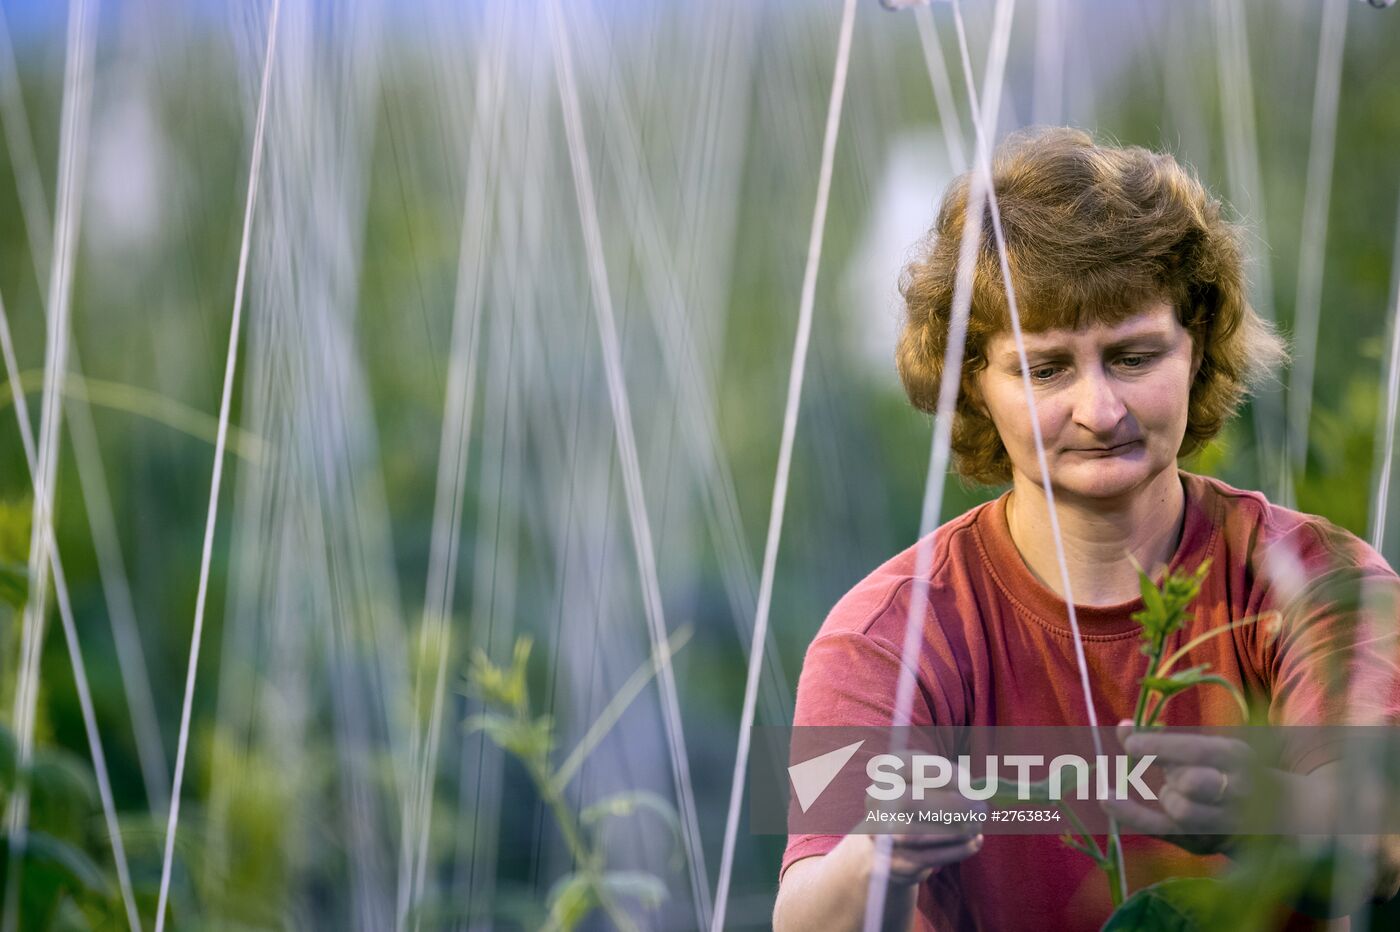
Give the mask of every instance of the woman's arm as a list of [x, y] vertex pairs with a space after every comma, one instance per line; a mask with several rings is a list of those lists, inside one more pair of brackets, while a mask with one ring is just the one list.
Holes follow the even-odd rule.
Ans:
[[1297, 837], [1273, 836], [1276, 843], [1305, 847], [1333, 846], [1350, 853], [1352, 865], [1369, 870], [1366, 877], [1355, 878], [1347, 891], [1333, 892], [1330, 873], [1302, 895], [1293, 907], [1311, 916], [1331, 918], [1348, 914], [1369, 900], [1386, 901], [1400, 892], [1400, 834], [1357, 835], [1339, 834], [1334, 829], [1347, 797], [1368, 796], [1356, 782], [1362, 777], [1382, 781], [1383, 774], [1348, 774], [1345, 759], [1333, 761], [1304, 774], [1253, 766], [1253, 752], [1244, 742], [1218, 736], [1142, 732], [1130, 734], [1125, 727], [1125, 749], [1136, 758], [1152, 754], [1167, 775], [1158, 794], [1160, 810], [1129, 800], [1105, 800], [1102, 805], [1126, 826], [1169, 841], [1195, 854], [1229, 852], [1241, 841], [1236, 806], [1259, 794], [1290, 815]]
[[[795, 861], [785, 872], [776, 899], [773, 920], [774, 932], [791, 932], [818, 928], [835, 932], [863, 929], [869, 883], [876, 856], [876, 835], [854, 834], [845, 836], [828, 854]], [[905, 932], [912, 928], [918, 887], [939, 866], [960, 861], [981, 850], [983, 836], [959, 837], [920, 835], [895, 835], [892, 841], [889, 876], [882, 929], [891, 932]]]

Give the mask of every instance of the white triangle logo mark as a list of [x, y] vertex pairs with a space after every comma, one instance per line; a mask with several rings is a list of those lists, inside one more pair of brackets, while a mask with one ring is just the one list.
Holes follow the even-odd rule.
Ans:
[[863, 740], [831, 751], [787, 768], [801, 809], [805, 813], [863, 744]]

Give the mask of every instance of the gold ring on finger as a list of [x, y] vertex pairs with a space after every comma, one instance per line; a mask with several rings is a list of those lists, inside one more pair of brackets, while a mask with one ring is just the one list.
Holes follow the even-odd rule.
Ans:
[[1213, 800], [1213, 804], [1219, 804], [1224, 800], [1229, 784], [1229, 774], [1220, 770], [1222, 781], [1219, 789]]

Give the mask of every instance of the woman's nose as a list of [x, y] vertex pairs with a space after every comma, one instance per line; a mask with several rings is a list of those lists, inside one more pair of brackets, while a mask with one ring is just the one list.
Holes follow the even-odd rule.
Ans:
[[1112, 380], [1101, 372], [1090, 372], [1081, 377], [1077, 386], [1074, 410], [1074, 419], [1079, 425], [1097, 435], [1111, 434], [1127, 413], [1126, 409]]

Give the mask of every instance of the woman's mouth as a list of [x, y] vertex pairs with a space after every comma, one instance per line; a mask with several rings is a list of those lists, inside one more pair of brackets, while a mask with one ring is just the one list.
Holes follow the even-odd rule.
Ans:
[[1123, 454], [1136, 448], [1141, 441], [1136, 439], [1110, 446], [1106, 446], [1079, 448], [1074, 448], [1070, 451], [1093, 457], [1105, 457]]

